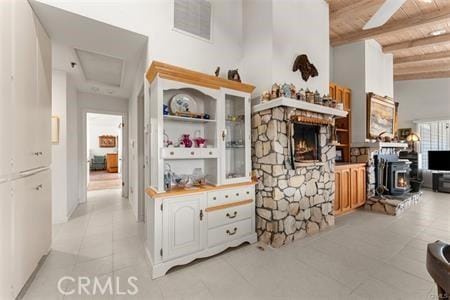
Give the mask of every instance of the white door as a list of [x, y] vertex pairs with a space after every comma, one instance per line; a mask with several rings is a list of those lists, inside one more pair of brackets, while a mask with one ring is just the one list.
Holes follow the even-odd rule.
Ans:
[[32, 169], [38, 166], [37, 159], [39, 155], [39, 150], [35, 149], [34, 137], [38, 130], [36, 122], [38, 114], [38, 110], [36, 93], [37, 87], [37, 56], [35, 20], [34, 14], [27, 0], [18, 0], [12, 1], [14, 9], [13, 20], [14, 27], [13, 38], [13, 51], [14, 55], [13, 64], [13, 74], [14, 112], [13, 116], [14, 140], [14, 171], [18, 172]]
[[12, 208], [11, 185], [9, 182], [0, 184], [0, 196], [1, 194], [0, 203], [0, 259], [0, 299], [12, 299], [11, 290], [11, 283], [12, 285], [11, 276], [12, 266], [11, 262], [12, 246], [11, 248], [12, 240]]
[[171, 198], [163, 200], [163, 261], [169, 260], [178, 257], [187, 255], [198, 251], [202, 249], [204, 243], [202, 238], [206, 235], [201, 232], [206, 228], [205, 223], [206, 218], [203, 208], [207, 197], [203, 194]]
[[49, 166], [51, 162], [51, 104], [52, 106], [51, 97], [52, 82], [51, 79], [52, 74], [51, 49], [51, 42], [45, 31], [39, 22], [36, 22], [37, 44], [37, 101], [38, 109], [36, 113], [37, 117], [36, 122], [36, 134], [34, 135], [36, 147], [36, 149], [39, 153], [38, 160], [39, 166]]
[[11, 79], [12, 73], [12, 49], [11, 45], [12, 39], [12, 1], [0, 1], [0, 45], [2, 45], [0, 48], [0, 100], [0, 139], [2, 142], [0, 149], [0, 178], [5, 175], [11, 173], [11, 168], [10, 164], [12, 153], [11, 147], [12, 143], [11, 116], [13, 111], [12, 104], [12, 83]]

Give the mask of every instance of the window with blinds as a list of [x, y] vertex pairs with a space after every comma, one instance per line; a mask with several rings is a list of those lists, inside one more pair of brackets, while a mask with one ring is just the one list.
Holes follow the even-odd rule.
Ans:
[[428, 169], [428, 151], [433, 150], [450, 150], [450, 121], [435, 121], [433, 122], [427, 122], [419, 123], [418, 127], [419, 131], [419, 135], [421, 139], [420, 143], [420, 147], [422, 155], [422, 165], [424, 169]]
[[211, 2], [204, 0], [174, 0], [174, 28], [181, 31], [188, 33], [209, 41], [211, 40], [211, 19], [212, 11]]

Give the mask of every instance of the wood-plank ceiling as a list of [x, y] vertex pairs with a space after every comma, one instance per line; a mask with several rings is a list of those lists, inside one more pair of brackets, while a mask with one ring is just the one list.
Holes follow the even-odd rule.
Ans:
[[[402, 80], [450, 77], [450, 0], [407, 0], [403, 5], [391, 18], [386, 24], [380, 27], [367, 30], [362, 29], [365, 24], [376, 12], [384, 2], [384, 0], [329, 0], [330, 14], [330, 41], [332, 46], [337, 46], [368, 39], [374, 39], [381, 44], [385, 53], [392, 53], [394, 57], [394, 72], [395, 80]], [[430, 33], [442, 32], [435, 36]]]

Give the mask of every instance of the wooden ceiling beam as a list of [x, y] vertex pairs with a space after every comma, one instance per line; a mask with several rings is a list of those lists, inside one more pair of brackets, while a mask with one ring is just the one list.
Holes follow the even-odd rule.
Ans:
[[398, 75], [416, 73], [436, 72], [439, 71], [450, 71], [450, 63], [432, 64], [428, 64], [424, 63], [426, 64], [420, 64], [413, 66], [400, 66], [396, 65], [394, 68], [394, 75]]
[[336, 23], [344, 20], [349, 17], [354, 18], [356, 14], [357, 16], [365, 12], [369, 12], [373, 11], [381, 6], [384, 1], [382, 0], [360, 0], [355, 2], [340, 9], [335, 10], [330, 12], [330, 23]]
[[394, 58], [394, 64], [397, 65], [409, 63], [421, 62], [438, 60], [442, 59], [446, 59], [450, 58], [450, 49], [449, 51], [445, 51], [439, 52], [420, 55], [408, 56], [406, 57]]
[[383, 48], [383, 52], [388, 53], [392, 53], [400, 50], [416, 48], [430, 45], [437, 44], [449, 43], [450, 41], [450, 33], [446, 34], [445, 34], [437, 36], [432, 36], [424, 38], [408, 41], [396, 43], [384, 46]]
[[394, 75], [394, 81], [413, 80], [425, 79], [446, 78], [450, 78], [450, 71], [437, 71], [433, 72], [428, 72], [416, 73], [404, 74]]
[[343, 36], [332, 39], [331, 44], [333, 46], [337, 46], [363, 40], [375, 38], [379, 36], [389, 34], [403, 30], [409, 29], [429, 24], [438, 22], [447, 21], [450, 19], [450, 7], [446, 7], [445, 9], [440, 10], [424, 14], [417, 16], [396, 21], [389, 22], [382, 26], [375, 28], [367, 30], [360, 29], [360, 30], [347, 34]]

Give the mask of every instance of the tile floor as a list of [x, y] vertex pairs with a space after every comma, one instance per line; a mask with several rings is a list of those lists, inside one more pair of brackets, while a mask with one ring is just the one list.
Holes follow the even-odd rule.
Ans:
[[[338, 218], [334, 228], [291, 244], [280, 249], [261, 250], [255, 245], [242, 246], [214, 257], [175, 269], [166, 276], [152, 281], [145, 257], [143, 243], [144, 225], [135, 222], [129, 203], [120, 197], [120, 189], [90, 192], [88, 204], [80, 205], [68, 223], [54, 227], [54, 238], [53, 249], [26, 293], [24, 299], [57, 299], [68, 298], [91, 299], [96, 297], [86, 296], [63, 296], [56, 290], [58, 279], [64, 276], [98, 276], [99, 280], [106, 280], [110, 277], [121, 280], [133, 276], [138, 278], [137, 284], [139, 292], [134, 299], [437, 299], [434, 285], [425, 268], [426, 244], [439, 239], [450, 241], [450, 195], [425, 192], [423, 201], [400, 217], [394, 217], [360, 211]], [[112, 299], [132, 297], [119, 295], [106, 295], [98, 298]], [[65, 291], [72, 291], [74, 286], [69, 281], [64, 285]]]

